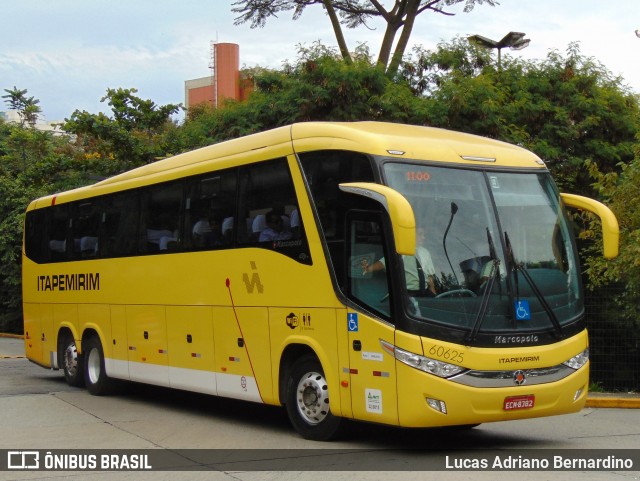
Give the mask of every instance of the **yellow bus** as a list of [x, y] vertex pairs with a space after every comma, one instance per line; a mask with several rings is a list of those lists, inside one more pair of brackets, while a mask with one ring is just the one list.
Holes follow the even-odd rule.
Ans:
[[407, 427], [467, 425], [576, 412], [584, 406], [588, 387], [589, 350], [578, 256], [564, 206], [586, 209], [601, 217], [606, 258], [618, 255], [618, 223], [609, 209], [592, 199], [559, 193], [542, 159], [522, 148], [481, 137], [433, 128], [373, 122], [335, 123], [311, 122], [295, 124], [214, 145], [153, 163], [82, 188], [33, 200], [26, 212], [23, 257], [24, 328], [27, 358], [44, 367], [62, 370], [69, 385], [84, 386], [94, 395], [107, 394], [118, 380], [134, 381], [285, 407], [293, 426], [305, 439], [328, 440], [337, 433], [344, 418]]

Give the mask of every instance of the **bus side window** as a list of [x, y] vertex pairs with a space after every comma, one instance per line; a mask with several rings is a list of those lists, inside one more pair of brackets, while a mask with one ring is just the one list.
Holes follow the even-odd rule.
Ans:
[[50, 257], [50, 261], [55, 262], [67, 260], [68, 244], [68, 228], [70, 224], [69, 213], [69, 204], [52, 207], [48, 229], [48, 244]]
[[386, 317], [390, 317], [390, 308], [388, 276], [385, 269], [374, 272], [369, 272], [365, 268], [381, 260], [384, 262], [385, 256], [382, 226], [379, 216], [374, 214], [370, 214], [361, 218], [352, 218], [348, 223], [350, 241], [349, 246], [348, 275], [348, 292], [351, 297], [362, 304]]
[[28, 258], [37, 263], [44, 263], [50, 260], [49, 244], [44, 242], [47, 237], [45, 233], [48, 228], [51, 208], [45, 209], [38, 209], [28, 212], [25, 219], [25, 252]]
[[137, 254], [136, 246], [139, 218], [139, 197], [136, 191], [129, 192], [125, 191], [120, 193], [109, 196], [105, 199], [103, 215], [102, 216], [103, 230], [102, 228], [103, 235], [100, 250], [102, 256], [107, 257], [128, 256]]
[[236, 168], [227, 171], [215, 172], [192, 179], [189, 183], [185, 212], [185, 227], [184, 246], [186, 250], [217, 249], [231, 247], [233, 240], [233, 218], [235, 214], [236, 200]]
[[337, 281], [341, 287], [346, 281], [344, 274], [346, 272], [345, 243], [347, 235], [345, 231], [345, 218], [347, 209], [355, 208], [363, 202], [360, 198], [351, 197], [339, 190], [339, 184], [349, 182], [374, 182], [374, 174], [370, 159], [364, 154], [356, 152], [333, 150], [307, 152], [299, 154], [301, 165], [310, 188], [321, 230], [327, 243], [330, 257], [334, 270], [338, 275]]
[[257, 246], [268, 249], [272, 249], [305, 264], [311, 264], [310, 254], [304, 230], [304, 226], [299, 216], [298, 203], [293, 182], [286, 158], [249, 165], [241, 169], [239, 187], [239, 218], [236, 225], [238, 246]]
[[98, 256], [99, 244], [98, 239], [99, 235], [100, 219], [101, 210], [100, 205], [100, 198], [96, 198], [76, 203], [73, 208], [73, 215], [71, 225], [72, 237], [73, 241], [72, 254], [73, 259], [84, 258], [90, 258]]
[[139, 240], [139, 252], [144, 253], [163, 253], [180, 250], [181, 246], [181, 210], [183, 198], [183, 184], [179, 182], [171, 182], [158, 185], [146, 190], [142, 195], [141, 224], [141, 230]]

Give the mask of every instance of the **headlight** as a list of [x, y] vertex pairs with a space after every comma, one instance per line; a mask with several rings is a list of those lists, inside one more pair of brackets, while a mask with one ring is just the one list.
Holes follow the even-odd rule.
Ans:
[[576, 370], [582, 367], [588, 362], [589, 358], [589, 348], [586, 348], [585, 350], [573, 357], [562, 363], [571, 368]]
[[414, 368], [443, 378], [447, 378], [458, 374], [465, 370], [465, 368], [448, 363], [425, 357], [399, 348], [387, 342], [380, 340], [383, 350], [393, 356], [399, 361]]

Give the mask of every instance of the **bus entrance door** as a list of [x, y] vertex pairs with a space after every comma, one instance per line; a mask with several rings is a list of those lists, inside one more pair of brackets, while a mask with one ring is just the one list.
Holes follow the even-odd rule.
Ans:
[[353, 416], [357, 419], [392, 424], [398, 424], [395, 361], [391, 356], [383, 352], [380, 341], [394, 342], [394, 327], [374, 319], [364, 314], [349, 310], [347, 314], [347, 324], [349, 343], [350, 380]]

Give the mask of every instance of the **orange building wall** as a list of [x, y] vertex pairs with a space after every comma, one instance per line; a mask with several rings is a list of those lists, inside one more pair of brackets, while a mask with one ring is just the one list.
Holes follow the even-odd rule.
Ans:
[[210, 85], [202, 87], [192, 88], [188, 90], [188, 106], [194, 106], [200, 103], [207, 103], [213, 106], [213, 87]]
[[239, 61], [239, 45], [230, 43], [219, 43], [215, 45], [216, 58], [215, 61], [215, 74], [217, 78], [217, 107], [223, 103], [225, 98], [236, 100], [240, 100], [240, 84]]
[[240, 63], [239, 54], [239, 45], [231, 43], [213, 43], [214, 67], [213, 76], [185, 81], [185, 101], [187, 109], [201, 103], [206, 103], [216, 108], [224, 104], [225, 99], [231, 99], [239, 101], [245, 100], [253, 89], [253, 83], [249, 80], [241, 81], [239, 67]]

